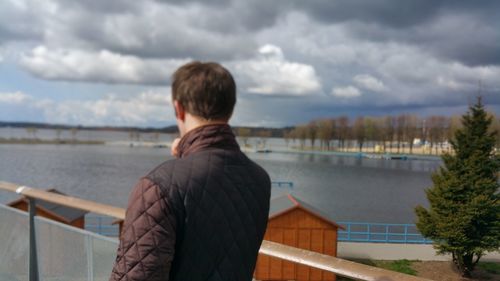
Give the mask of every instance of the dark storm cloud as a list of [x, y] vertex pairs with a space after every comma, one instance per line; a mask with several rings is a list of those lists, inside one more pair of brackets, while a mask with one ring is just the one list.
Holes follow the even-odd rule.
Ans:
[[422, 1], [418, 0], [410, 1], [400, 1], [378, 0], [370, 1], [348, 0], [318, 2], [317, 1], [299, 2], [296, 7], [307, 12], [312, 18], [325, 23], [349, 22], [348, 29], [352, 31], [354, 36], [364, 40], [379, 41], [396, 41], [421, 47], [445, 59], [457, 60], [468, 65], [500, 65], [500, 1]]
[[16, 6], [12, 3], [8, 1], [0, 1], [0, 44], [16, 41], [22, 41], [26, 40], [37, 41], [41, 40], [43, 35], [43, 27], [34, 11], [27, 10]]
[[369, 1], [361, 0], [337, 0], [335, 1], [296, 1], [295, 7], [300, 10], [304, 10], [314, 18], [321, 21], [333, 23], [343, 21], [359, 21], [378, 24], [389, 27], [402, 29], [423, 23], [443, 13], [471, 13], [488, 16], [483, 20], [486, 22], [492, 19], [491, 17], [498, 13], [500, 5], [499, 1], [491, 0], [479, 1], [447, 0], [407, 0], [403, 1], [383, 0], [373, 0]]
[[362, 40], [381, 41], [394, 41], [417, 46], [444, 59], [455, 60], [471, 66], [484, 65], [500, 65], [500, 1], [489, 0], [485, 1], [471, 1], [437, 0], [428, 1], [416, 0], [401, 1], [379, 0], [364, 1], [360, 0], [337, 0], [335, 1], [232, 1], [219, 16], [215, 16], [209, 12], [200, 16], [207, 18], [204, 23], [209, 27], [230, 32], [237, 32], [243, 30], [255, 31], [270, 27], [282, 16], [292, 11], [305, 13], [313, 20], [321, 24], [345, 24], [347, 30], [351, 31], [353, 36]]
[[[500, 15], [500, 1], [406, 0], [402, 1], [374, 0], [274, 1], [262, 0], [155, 0], [80, 0], [30, 0], [18, 1], [0, 0], [0, 63], [12, 61], [36, 78], [53, 81], [85, 82], [89, 85], [100, 83], [128, 88], [131, 83], [143, 87], [167, 84], [169, 74], [182, 63], [192, 59], [220, 61], [233, 72], [237, 80], [240, 97], [236, 116], [239, 124], [274, 125], [300, 123], [315, 117], [362, 113], [371, 114], [402, 111], [417, 111], [436, 106], [440, 108], [464, 106], [475, 92], [480, 79], [485, 86], [484, 95], [489, 104], [500, 104]], [[68, 103], [57, 108], [70, 113], [79, 103]], [[102, 99], [105, 107], [115, 108], [117, 101]], [[77, 88], [83, 84], [74, 83]]]
[[104, 0], [106, 1], [98, 0], [80, 0], [76, 1], [72, 0], [57, 0], [64, 9], [84, 9], [91, 12], [98, 13], [107, 13], [116, 14], [132, 12], [137, 11], [141, 6], [141, 1], [125, 0]]
[[500, 1], [464, 1], [442, 0], [425, 1], [419, 0], [400, 1], [380, 0], [365, 1], [359, 0], [337, 0], [335, 1], [243, 1], [233, 2], [220, 17], [214, 17], [209, 13], [201, 16], [211, 20], [205, 20], [206, 25], [213, 28], [233, 32], [237, 32], [243, 29], [255, 31], [273, 26], [279, 18], [289, 12], [293, 11], [307, 14], [311, 19], [323, 25], [338, 24], [344, 24], [346, 29], [361, 40], [378, 41], [394, 41], [417, 46], [444, 59], [455, 60], [471, 66], [494, 64], [500, 66]]
[[29, 29], [31, 28], [21, 27], [19, 26], [15, 28], [11, 28], [10, 26], [4, 25], [0, 25], [0, 46], [4, 43], [6, 43], [14, 41], [35, 40], [40, 39], [42, 38], [41, 33], [40, 31]]
[[438, 10], [435, 1], [401, 1], [379, 0], [368, 1], [352, 0], [338, 0], [336, 1], [299, 1], [295, 4], [298, 9], [302, 9], [311, 15], [315, 19], [329, 23], [333, 23], [345, 21], [360, 21], [370, 23], [374, 23], [392, 27], [403, 28], [420, 23], [435, 15]]
[[195, 3], [198, 3], [206, 5], [215, 5], [219, 6], [228, 5], [233, 1], [231, 0], [185, 0], [181, 1], [177, 0], [155, 0], [155, 2], [164, 3], [166, 3], [178, 5], [187, 5]]
[[110, 27], [104, 28], [99, 24], [76, 25], [74, 30], [74, 34], [84, 41], [91, 44], [95, 49], [104, 48], [114, 52], [128, 55], [132, 55], [143, 58], [187, 58], [207, 60], [220, 60], [235, 59], [241, 57], [247, 57], [254, 53], [257, 46], [255, 42], [249, 37], [215, 32], [194, 28], [190, 28], [182, 27], [183, 23], [173, 21], [167, 24], [163, 23], [156, 25], [152, 25], [147, 21], [130, 19], [123, 21], [120, 27]]
[[[220, 5], [211, 6], [207, 3], [199, 4], [191, 0], [189, 4], [172, 1], [124, 1], [112, 1], [101, 10], [99, 1], [86, 1], [79, 4], [71, 5], [85, 5], [86, 9], [76, 13], [72, 17], [65, 19], [63, 24], [67, 24], [67, 33], [75, 37], [96, 49], [104, 48], [114, 52], [146, 58], [187, 58], [216, 60], [233, 59], [249, 56], [254, 53], [257, 46], [252, 36], [242, 34], [234, 28], [237, 17], [230, 8], [221, 6], [225, 2], [219, 1], [209, 1]], [[93, 9], [100, 9], [101, 12], [93, 12]]]
[[[207, 58], [217, 60], [243, 58], [251, 56], [257, 47], [254, 36], [257, 32], [274, 26], [276, 21], [292, 11], [306, 14], [311, 19], [321, 25], [343, 24], [353, 37], [368, 41], [394, 41], [417, 46], [444, 59], [454, 60], [470, 65], [500, 64], [500, 15], [500, 1], [462, 1], [440, 0], [426, 1], [416, 0], [400, 1], [378, 0], [364, 1], [356, 0], [316, 1], [242, 1], [220, 0], [204, 1], [200, 0], [180, 1], [85, 0], [79, 1], [57, 0], [58, 12], [53, 20], [64, 32], [57, 31], [65, 45], [71, 46], [78, 42], [96, 49], [104, 48], [120, 53], [145, 57]], [[52, 27], [39, 17], [53, 17], [55, 15], [33, 14], [33, 9], [15, 9], [8, 1], [0, 5], [1, 10], [0, 42], [33, 38], [38, 40]]]

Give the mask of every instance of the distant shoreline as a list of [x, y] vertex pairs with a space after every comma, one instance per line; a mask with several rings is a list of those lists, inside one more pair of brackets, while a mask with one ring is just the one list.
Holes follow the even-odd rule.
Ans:
[[[295, 147], [284, 149], [271, 148], [263, 151], [256, 150], [242, 145], [241, 149], [245, 152], [288, 153], [308, 154], [317, 155], [327, 155], [348, 156], [362, 158], [381, 158], [388, 160], [392, 158], [400, 158], [403, 160], [414, 160], [418, 159], [422, 160], [427, 159], [441, 159], [439, 155], [432, 155], [420, 153], [401, 153], [391, 152], [381, 153], [365, 151], [361, 152], [354, 149], [350, 150], [342, 151], [328, 150], [302, 149]], [[153, 147], [155, 148], [170, 147], [171, 143], [157, 142], [125, 141], [111, 141], [113, 142], [98, 140], [59, 139], [44, 139], [22, 138], [0, 138], [0, 145], [3, 144], [42, 145], [117, 145], [135, 147]]]
[[35, 145], [40, 144], [63, 145], [102, 145], [106, 143], [104, 141], [92, 140], [84, 140], [62, 139], [54, 139], [52, 140], [38, 139], [16, 138], [0, 138], [0, 144], [26, 144]]

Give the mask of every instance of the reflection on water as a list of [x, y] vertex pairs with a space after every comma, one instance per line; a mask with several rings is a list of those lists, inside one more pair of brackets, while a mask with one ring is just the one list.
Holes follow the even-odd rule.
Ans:
[[[274, 188], [273, 197], [283, 192], [291, 192], [308, 202], [330, 213], [340, 221], [356, 221], [410, 223], [414, 221], [413, 207], [418, 204], [426, 204], [424, 189], [430, 186], [430, 173], [440, 165], [440, 161], [418, 160], [405, 161], [395, 160], [371, 159], [344, 156], [285, 153], [250, 153], [249, 156], [264, 167], [269, 173], [273, 181], [292, 181], [294, 185], [293, 189], [283, 188]], [[170, 158], [168, 149], [117, 146], [25, 145], [0, 145], [0, 180], [9, 181], [30, 186], [44, 188], [54, 187], [71, 195], [118, 206], [125, 207], [130, 190], [140, 177], [159, 164]], [[15, 195], [0, 191], [0, 202], [4, 203], [15, 198]]]

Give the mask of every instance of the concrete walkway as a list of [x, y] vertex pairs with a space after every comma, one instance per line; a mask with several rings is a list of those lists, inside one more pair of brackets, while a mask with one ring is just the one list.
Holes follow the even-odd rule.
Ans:
[[[384, 243], [368, 243], [346, 242], [338, 242], [338, 257], [343, 258], [375, 259], [380, 260], [395, 260], [402, 259], [428, 261], [446, 261], [451, 260], [451, 256], [447, 255], [436, 255], [436, 252], [432, 245], [422, 244], [406, 244]], [[488, 253], [488, 254], [481, 258], [481, 261], [491, 261], [500, 262], [500, 253], [498, 252]]]

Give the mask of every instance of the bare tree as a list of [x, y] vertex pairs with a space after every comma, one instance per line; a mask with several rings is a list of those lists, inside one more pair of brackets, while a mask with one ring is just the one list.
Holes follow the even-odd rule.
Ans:
[[[420, 128], [417, 134], [417, 137], [418, 135], [420, 139], [422, 144], [424, 147], [425, 148], [428, 142], [429, 136], [429, 131], [428, 120], [426, 119], [422, 119], [420, 122]], [[424, 154], [424, 151], [423, 152]]]
[[386, 138], [388, 140], [389, 144], [389, 150], [391, 153], [394, 138], [396, 123], [396, 118], [392, 116], [387, 116], [384, 118], [385, 122]]
[[72, 127], [70, 131], [72, 136], [73, 142], [77, 141], [76, 140], [76, 135], [78, 134], [79, 130], [78, 128], [74, 127], [73, 129]]
[[438, 148], [440, 147], [442, 148], [443, 143], [446, 139], [448, 127], [448, 119], [443, 116], [431, 116], [428, 120], [429, 139], [431, 151], [432, 151], [433, 146], [435, 150], [435, 154], [438, 154]]
[[[398, 115], [396, 119], [396, 129], [395, 127], [397, 146], [397, 153], [400, 153], [401, 144], [402, 144], [404, 138], [404, 134], [406, 125], [406, 116], [404, 115]], [[404, 151], [404, 146], [403, 148], [403, 153]]]
[[153, 135], [153, 138], [155, 142], [158, 142], [160, 138], [160, 133], [159, 132], [155, 132]]
[[61, 136], [62, 132], [62, 129], [61, 128], [57, 128], [55, 129], [56, 139], [58, 141], [60, 141]]
[[336, 122], [334, 119], [324, 119], [318, 121], [318, 138], [320, 139], [321, 143], [321, 148], [325, 147], [328, 150], [330, 150], [331, 141], [333, 140], [335, 132]]
[[266, 146], [268, 138], [270, 138], [272, 136], [272, 132], [269, 130], [262, 130], [258, 132], [258, 135], [260, 138], [261, 145], [264, 149]]
[[360, 151], [361, 152], [366, 138], [366, 134], [364, 121], [364, 117], [361, 116], [356, 118], [353, 127], [353, 133]]
[[313, 150], [315, 145], [315, 141], [317, 138], [318, 130], [318, 126], [317, 121], [313, 121], [315, 120], [312, 121], [306, 125], [307, 133], [308, 138], [311, 140], [311, 146]]
[[365, 117], [364, 120], [365, 139], [366, 141], [370, 141], [372, 143], [372, 149], [374, 149], [375, 145], [373, 145], [376, 141], [378, 131], [376, 127], [377, 125], [374, 118], [370, 117]]
[[237, 130], [237, 134], [239, 138], [243, 141], [245, 147], [249, 146], [248, 145], [248, 142], [251, 132], [250, 128], [239, 127]]
[[376, 139], [377, 143], [381, 144], [384, 152], [386, 151], [386, 146], [388, 139], [388, 132], [385, 121], [385, 117], [378, 117], [380, 118], [375, 118], [376, 130], [377, 130]]
[[295, 142], [297, 138], [297, 136], [295, 128], [292, 129], [288, 131], [288, 135], [293, 144], [295, 144]]
[[34, 127], [29, 127], [25, 129], [29, 136], [34, 140], [38, 139], [37, 138], [36, 134], [38, 129]]
[[296, 127], [293, 132], [294, 136], [299, 140], [301, 149], [304, 149], [305, 143], [306, 140], [308, 136], [307, 131], [307, 126], [305, 125], [300, 125]]
[[291, 135], [292, 135], [290, 131], [284, 131], [283, 136], [283, 138], [285, 142], [287, 148], [289, 147], [289, 143], [291, 139]]
[[342, 150], [345, 150], [345, 142], [349, 136], [349, 118], [346, 116], [342, 116], [337, 119], [338, 129], [338, 139]]
[[409, 153], [412, 154], [413, 152], [414, 141], [416, 137], [418, 132], [417, 129], [418, 119], [416, 116], [412, 115], [406, 115], [405, 130], [404, 134], [405, 138], [409, 145]]

